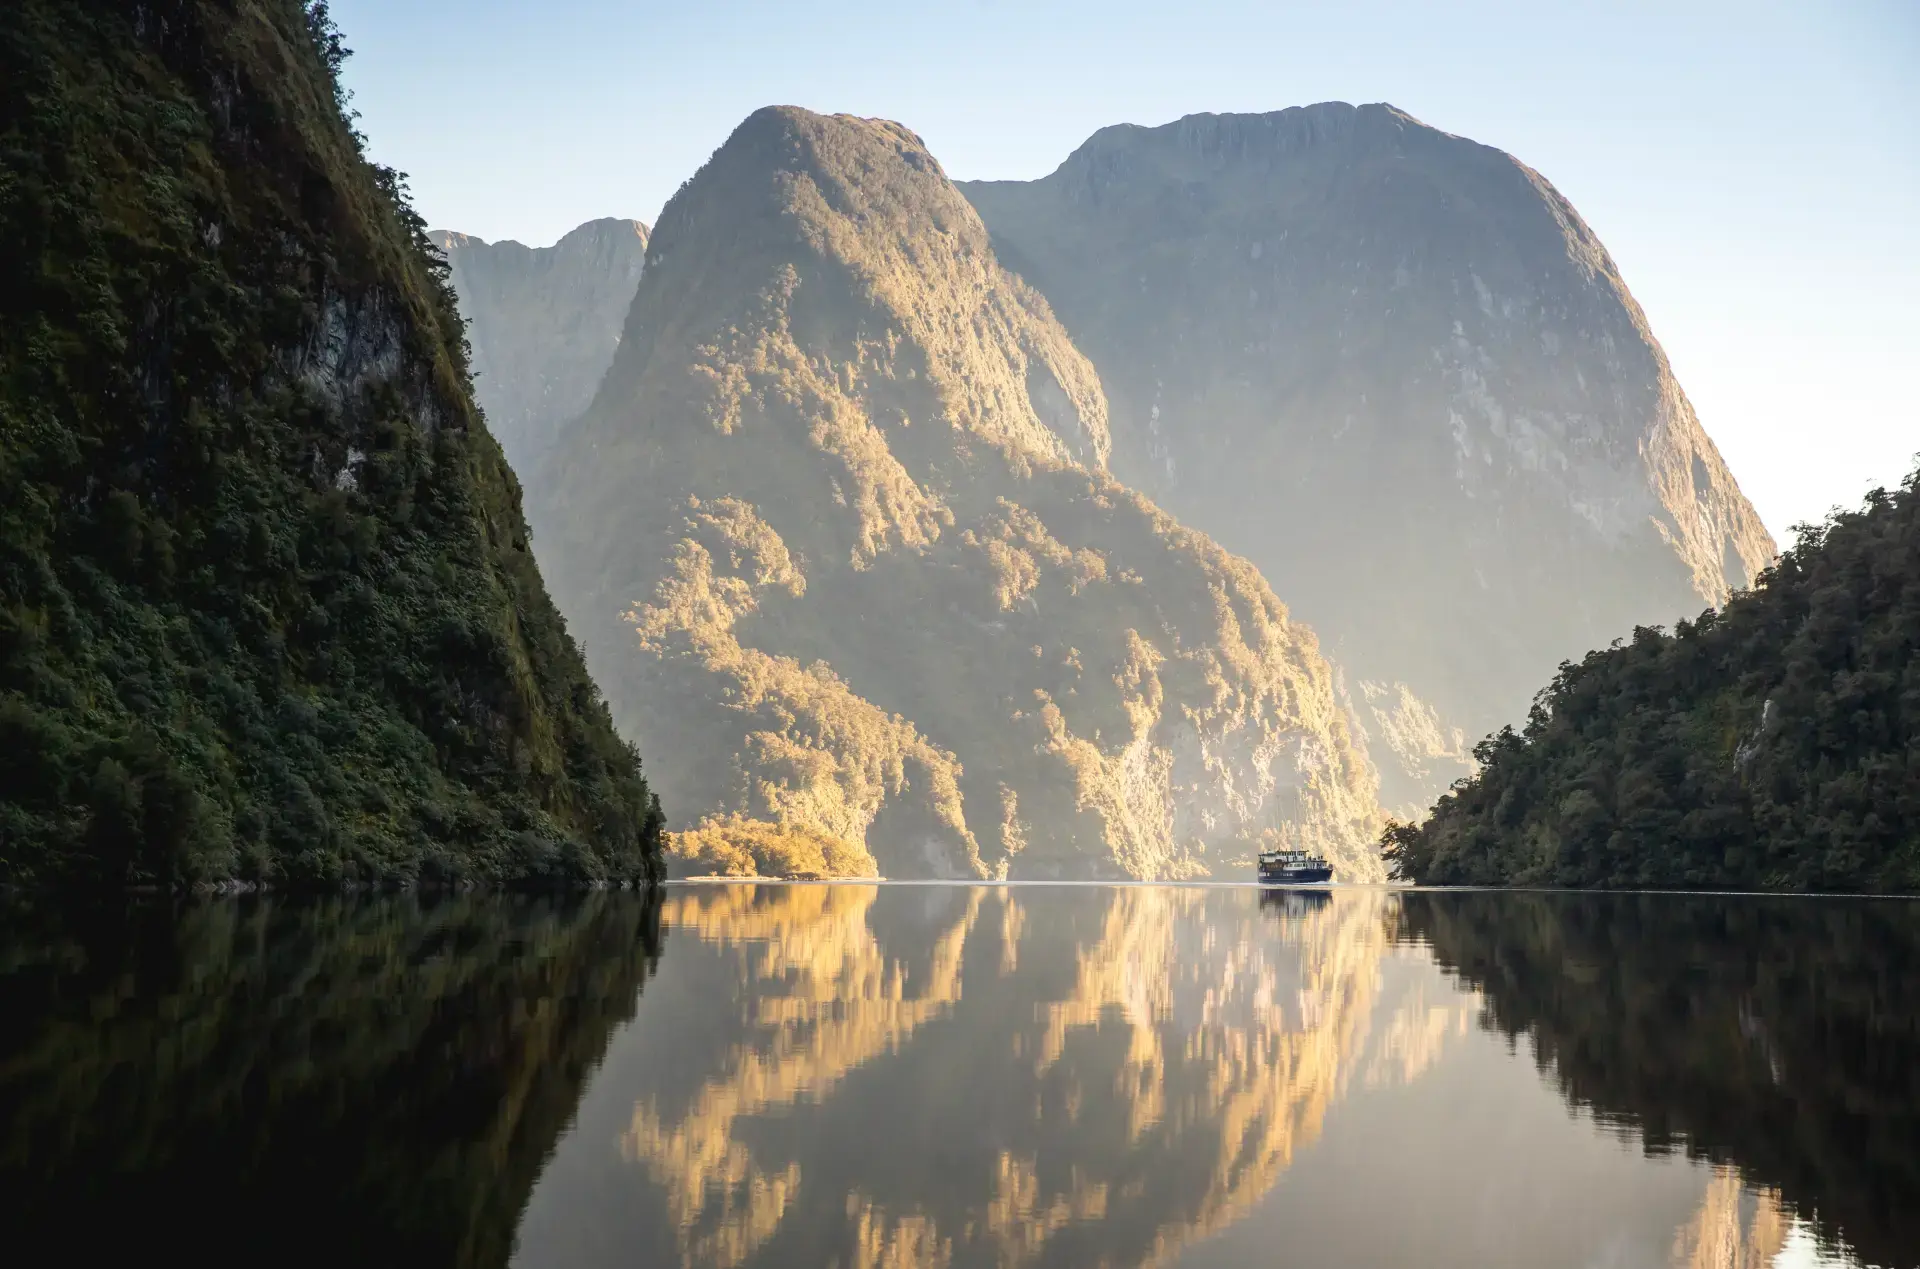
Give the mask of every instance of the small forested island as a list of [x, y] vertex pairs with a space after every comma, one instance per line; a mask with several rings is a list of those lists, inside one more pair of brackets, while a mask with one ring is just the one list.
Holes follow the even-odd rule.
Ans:
[[1920, 509], [1920, 470], [1895, 491], [1875, 490], [1862, 508], [1801, 529], [1797, 543], [1748, 591], [1676, 629], [1636, 628], [1631, 639], [1566, 665], [1536, 700], [1524, 730], [1504, 729], [1475, 748], [1480, 771], [1440, 799], [1424, 825], [1393, 824], [1383, 834], [1383, 850], [1396, 877], [1429, 884], [1652, 887], [1885, 892], [1920, 891]]
[[338, 72], [345, 52], [322, 3], [276, 0], [9, 0], [0, 10], [0, 432], [0, 885], [386, 882], [637, 881], [658, 876], [660, 811], [548, 597], [530, 551], [518, 485], [472, 401], [463, 330], [440, 258], [394, 172], [369, 162], [346, 113]]

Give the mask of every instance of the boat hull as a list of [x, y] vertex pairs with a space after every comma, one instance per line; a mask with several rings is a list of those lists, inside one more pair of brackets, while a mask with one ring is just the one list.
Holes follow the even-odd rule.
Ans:
[[1331, 867], [1285, 867], [1259, 869], [1259, 881], [1263, 884], [1319, 884], [1331, 881], [1333, 873]]

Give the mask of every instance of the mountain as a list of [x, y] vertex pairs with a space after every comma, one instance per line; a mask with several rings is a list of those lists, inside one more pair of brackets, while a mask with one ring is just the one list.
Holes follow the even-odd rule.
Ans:
[[642, 269], [648, 230], [639, 220], [601, 219], [579, 226], [548, 248], [529, 248], [511, 240], [494, 243], [451, 231], [431, 231], [428, 237], [447, 257], [452, 285], [469, 332], [476, 397], [515, 472], [528, 474], [544, 456], [560, 426], [584, 411], [613, 355]]
[[1002, 260], [1042, 293], [1097, 369], [1109, 401], [1114, 475], [1251, 561], [1325, 640], [1388, 773], [1392, 800], [1433, 793], [1464, 768], [1458, 728], [1476, 736], [1523, 715], [1532, 692], [1560, 661], [1639, 623], [1673, 620], [1748, 584], [1773, 555], [1772, 543], [1694, 413], [1611, 258], [1569, 203], [1543, 177], [1505, 153], [1434, 129], [1390, 106], [1327, 103], [1262, 115], [1194, 115], [1162, 127], [1103, 128], [1043, 180], [964, 183]]
[[1539, 699], [1523, 732], [1506, 730], [1482, 743], [1477, 777], [1440, 801], [1423, 827], [1396, 826], [1387, 833], [1398, 873], [1421, 882], [1566, 886], [1871, 891], [1920, 891], [1920, 470], [1897, 492], [1876, 491], [1862, 509], [1808, 530], [1752, 590], [1670, 633], [1639, 627], [1630, 640], [1566, 666]]
[[564, 432], [532, 488], [543, 564], [624, 729], [644, 744], [662, 793], [720, 854], [764, 853], [770, 826], [793, 829], [809, 862], [825, 857], [822, 837], [848, 846], [835, 870], [908, 875], [1185, 877], [1245, 858], [1257, 840], [1287, 840], [1330, 852], [1348, 878], [1381, 875], [1366, 834], [1376, 815], [1374, 774], [1348, 726], [1312, 632], [1292, 620], [1253, 568], [1109, 476], [1107, 413], [1098, 378], [1039, 297], [997, 263], [981, 222], [918, 139], [899, 124], [770, 107], [745, 121], [662, 212], [614, 361], [590, 410]]
[[0, 350], [0, 885], [87, 879], [101, 884], [526, 878], [639, 879], [658, 872], [658, 812], [631, 749], [617, 738], [529, 553], [518, 485], [471, 402], [455, 303], [395, 173], [368, 163], [344, 115], [337, 71], [344, 52], [321, 6], [283, 0], [19, 0], [0, 10]]

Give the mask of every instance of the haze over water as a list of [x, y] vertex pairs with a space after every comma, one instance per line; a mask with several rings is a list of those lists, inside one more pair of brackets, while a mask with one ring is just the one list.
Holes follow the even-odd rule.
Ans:
[[[15, 923], [0, 980], [16, 1029], [0, 1056], [5, 1216], [19, 1239], [49, 1225], [86, 1244], [123, 1238], [304, 1261], [402, 1248], [431, 1263], [550, 1265], [1189, 1265], [1723, 1266], [1917, 1264], [1913, 989], [1920, 908], [1906, 902], [1132, 886], [682, 885], [658, 897], [230, 902]], [[182, 1195], [220, 1194], [233, 1215], [210, 1231]]]

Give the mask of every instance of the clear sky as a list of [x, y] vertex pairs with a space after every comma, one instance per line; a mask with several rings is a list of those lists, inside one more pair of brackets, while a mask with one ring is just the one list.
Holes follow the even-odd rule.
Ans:
[[1774, 535], [1907, 473], [1920, 446], [1920, 0], [1834, 0], [1781, 3], [1365, 0], [1304, 4], [1227, 0], [891, 0], [333, 0], [334, 14], [355, 54], [346, 73], [375, 157], [411, 173], [416, 204], [432, 226], [541, 245], [594, 216], [656, 217], [661, 206], [750, 110], [774, 102], [897, 119], [915, 129], [956, 179], [1039, 177], [1094, 131], [1113, 122], [1156, 124], [1199, 111], [1266, 111], [1323, 100], [1388, 101], [1434, 125], [1510, 151], [1554, 181], [1609, 246], [1714, 439]]

